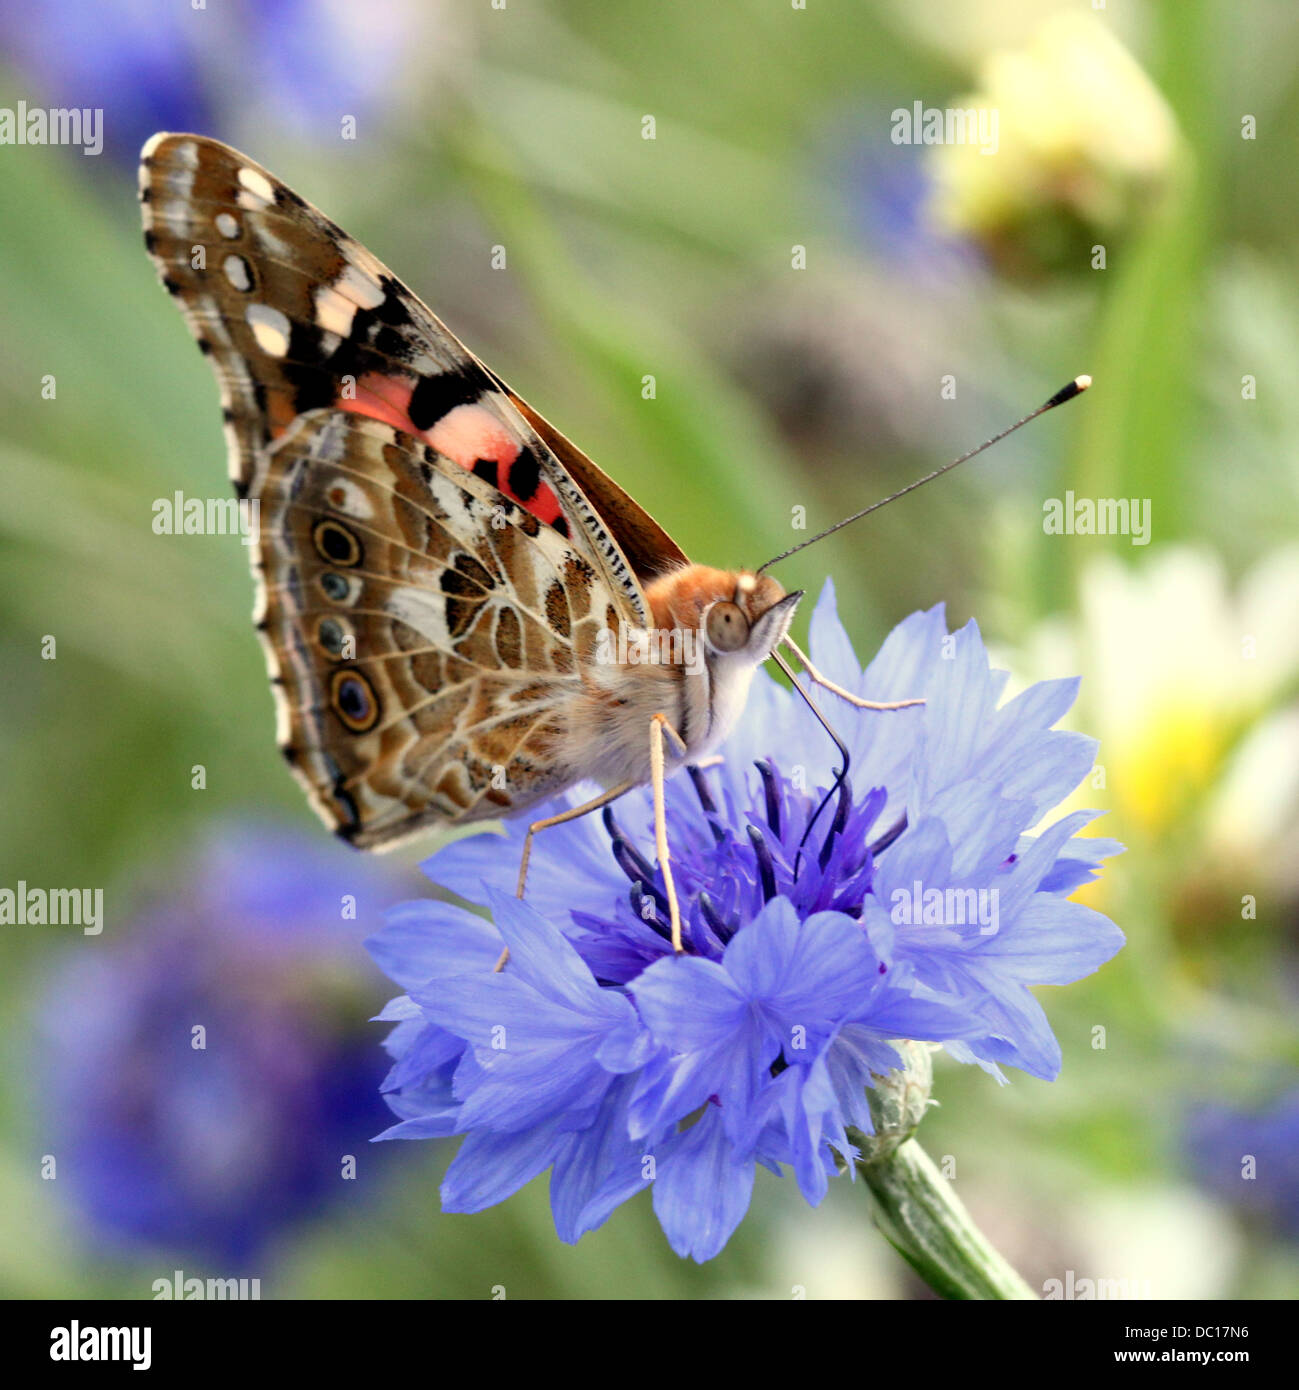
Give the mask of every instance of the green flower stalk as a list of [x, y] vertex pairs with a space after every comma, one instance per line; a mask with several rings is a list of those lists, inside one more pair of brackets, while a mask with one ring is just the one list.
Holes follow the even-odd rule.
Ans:
[[867, 1095], [876, 1134], [851, 1134], [861, 1151], [855, 1166], [871, 1191], [874, 1219], [885, 1237], [930, 1287], [944, 1298], [959, 1300], [1033, 1300], [1037, 1295], [980, 1232], [952, 1188], [914, 1136], [929, 1105], [932, 1076], [931, 1048], [918, 1042], [901, 1042], [893, 1045], [906, 1058], [906, 1066], [875, 1078], [875, 1087]]

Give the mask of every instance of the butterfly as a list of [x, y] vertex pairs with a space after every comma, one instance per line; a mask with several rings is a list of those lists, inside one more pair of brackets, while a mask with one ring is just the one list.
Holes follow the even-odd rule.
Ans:
[[233, 487], [256, 508], [256, 620], [276, 694], [279, 747], [325, 823], [358, 848], [384, 848], [436, 825], [480, 821], [523, 810], [589, 778], [608, 788], [597, 804], [714, 753], [740, 715], [753, 673], [785, 637], [800, 598], [769, 576], [692, 564], [654, 518], [477, 358], [374, 256], [260, 165], [220, 142], [195, 135], [160, 133], [142, 150], [139, 179], [146, 249], [217, 374]]
[[197, 135], [158, 133], [143, 146], [138, 180], [146, 249], [217, 375], [233, 487], [255, 512], [256, 621], [276, 697], [279, 747], [325, 823], [358, 848], [383, 849], [433, 827], [517, 814], [589, 778], [606, 787], [598, 798], [529, 826], [518, 882], [521, 896], [534, 832], [594, 809], [645, 782], [654, 785], [656, 846], [672, 913], [674, 946], [682, 947], [662, 810], [664, 777], [713, 755], [739, 718], [756, 668], [786, 646], [813, 680], [863, 709], [905, 709], [922, 699], [875, 705], [822, 676], [788, 635], [802, 591], [789, 593], [765, 571], [728, 570], [692, 563], [656, 520], [470, 351], [377, 258], [260, 165], [223, 143]]

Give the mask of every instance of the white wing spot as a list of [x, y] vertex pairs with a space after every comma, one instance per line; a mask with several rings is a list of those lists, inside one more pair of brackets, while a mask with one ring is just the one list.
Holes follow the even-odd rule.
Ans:
[[294, 257], [294, 249], [290, 245], [271, 230], [266, 219], [258, 219], [254, 226], [254, 230], [257, 238], [263, 247], [271, 254], [281, 259], [292, 262]]
[[258, 171], [245, 166], [240, 168], [238, 175], [238, 181], [243, 188], [265, 203], [273, 203], [275, 199], [275, 191], [273, 186], [267, 178]]
[[249, 291], [252, 286], [252, 282], [248, 267], [246, 263], [241, 256], [232, 254], [226, 257], [223, 263], [223, 269], [227, 279], [236, 290], [243, 292]]
[[349, 516], [362, 520], [370, 520], [373, 516], [373, 506], [363, 490], [355, 483], [340, 475], [336, 475], [329, 479], [324, 488], [325, 495], [333, 506], [339, 511]]
[[230, 212], [222, 212], [217, 214], [214, 220], [218, 232], [227, 239], [233, 239], [239, 235], [239, 222]]
[[435, 646], [445, 646], [449, 640], [445, 616], [445, 601], [441, 595], [409, 586], [394, 586], [388, 596], [387, 605], [388, 612], [416, 630]]
[[246, 310], [246, 319], [260, 348], [270, 356], [283, 357], [287, 354], [290, 334], [290, 323], [286, 315], [279, 310], [262, 304], [249, 304]]
[[334, 282], [333, 289], [363, 309], [375, 309], [386, 299], [386, 292], [377, 280], [353, 264], [346, 264]]
[[349, 336], [357, 306], [330, 287], [322, 285], [316, 289], [314, 298], [317, 324], [325, 331], [336, 334], [341, 338]]

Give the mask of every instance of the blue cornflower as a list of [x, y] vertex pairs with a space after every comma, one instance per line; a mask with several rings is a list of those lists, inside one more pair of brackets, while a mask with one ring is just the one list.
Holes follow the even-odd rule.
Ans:
[[[384, 1071], [360, 1030], [349, 1023], [365, 1006], [366, 987], [356, 972], [356, 947], [365, 923], [397, 889], [398, 877], [319, 837], [265, 827], [220, 832], [185, 864], [183, 888], [160, 890], [120, 937], [72, 947], [45, 991], [41, 1006], [39, 1143], [57, 1162], [58, 1189], [67, 1188], [90, 1236], [99, 1244], [165, 1247], [203, 1259], [228, 1276], [291, 1223], [330, 1200], [375, 1190], [376, 1168], [364, 1162], [365, 1144], [385, 1114], [374, 1093]], [[357, 1157], [356, 1180], [344, 1181], [344, 1158]]]
[[[1043, 682], [998, 709], [1006, 675], [991, 671], [975, 624], [949, 636], [941, 607], [906, 619], [864, 673], [851, 652], [828, 585], [811, 623], [812, 661], [843, 688], [875, 702], [925, 696], [923, 708], [868, 713], [824, 696], [851, 756], [851, 777], [834, 788], [834, 747], [798, 697], [759, 674], [744, 718], [716, 764], [670, 780], [666, 814], [687, 953], [673, 955], [662, 876], [641, 847], [653, 845], [650, 791], [631, 793], [603, 812], [544, 832], [535, 850], [525, 904], [508, 896], [525, 827], [458, 840], [423, 866], [436, 884], [492, 911], [494, 922], [449, 902], [404, 903], [370, 945], [379, 965], [408, 991], [382, 1015], [399, 1024], [386, 1043], [395, 1063], [384, 1090], [400, 1121], [380, 1138], [467, 1135], [442, 1190], [446, 1210], [475, 1211], [502, 1199], [549, 1167], [557, 1231], [572, 1242], [646, 1185], [673, 1249], [702, 1261], [719, 1252], [747, 1208], [756, 1166], [791, 1167], [806, 1199], [818, 1203], [832, 1174], [857, 1155], [851, 1131], [872, 1132], [866, 1094], [873, 1077], [902, 1064], [890, 1040], [929, 1039], [999, 1075], [1003, 1062], [1047, 1078], [1059, 1072], [1060, 1051], [1029, 985], [1067, 982], [1094, 971], [1123, 944], [1120, 931], [1102, 915], [1066, 899], [1118, 845], [1078, 835], [1091, 813], [1068, 815], [1036, 836], [1028, 833], [1093, 766], [1094, 741], [1051, 728], [1074, 700], [1077, 681]], [[536, 814], [541, 816], [590, 797], [582, 787]], [[504, 944], [511, 950], [507, 970], [492, 972]]]

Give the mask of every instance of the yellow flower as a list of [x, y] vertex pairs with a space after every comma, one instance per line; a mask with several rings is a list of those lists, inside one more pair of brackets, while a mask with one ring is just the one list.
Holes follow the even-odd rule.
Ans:
[[[1024, 675], [1049, 669], [1082, 671], [1081, 725], [1101, 739], [1104, 794], [1116, 813], [1116, 824], [1097, 833], [1159, 837], [1191, 815], [1203, 811], [1208, 824], [1230, 824], [1237, 835], [1262, 832], [1247, 802], [1234, 793], [1229, 821], [1216, 813], [1215, 799], [1231, 790], [1234, 764], [1275, 724], [1279, 730], [1291, 729], [1294, 716], [1275, 708], [1299, 681], [1299, 546], [1276, 552], [1244, 577], [1233, 596], [1221, 563], [1212, 553], [1191, 547], [1170, 547], [1134, 568], [1103, 555], [1083, 569], [1077, 620], [1042, 624], [1025, 646]], [[1272, 777], [1289, 785], [1291, 806], [1299, 796], [1299, 758], [1272, 769]], [[1260, 811], [1286, 804], [1286, 789], [1278, 784], [1260, 802]], [[1079, 800], [1100, 805], [1093, 787]], [[1273, 808], [1271, 830], [1279, 818]]]
[[934, 182], [932, 214], [944, 230], [974, 237], [991, 249], [1032, 227], [1040, 243], [1043, 223], [1054, 218], [1066, 227], [1080, 223], [1091, 233], [1112, 232], [1127, 220], [1136, 204], [1162, 186], [1171, 168], [1178, 141], [1175, 120], [1165, 100], [1137, 62], [1100, 18], [1087, 11], [1056, 14], [1043, 23], [1029, 48], [994, 53], [980, 66], [978, 91], [955, 102], [956, 108], [995, 111], [998, 133], [995, 151], [987, 154], [976, 144], [935, 144], [929, 151]]

